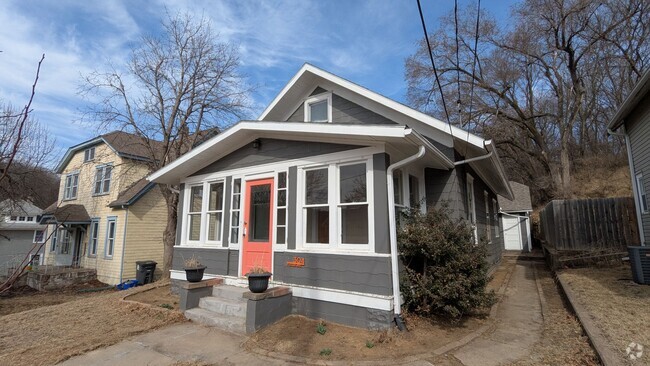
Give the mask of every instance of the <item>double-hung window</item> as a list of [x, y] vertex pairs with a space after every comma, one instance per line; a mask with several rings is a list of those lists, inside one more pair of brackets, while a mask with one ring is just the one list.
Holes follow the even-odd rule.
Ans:
[[403, 172], [400, 170], [395, 170], [393, 173], [393, 186], [394, 194], [395, 214], [396, 222], [401, 225], [402, 221], [402, 213], [407, 207], [405, 203], [404, 197], [404, 193]]
[[51, 252], [55, 252], [57, 248], [57, 244], [58, 230], [56, 226], [54, 226], [54, 231], [51, 238], [50, 249]]
[[99, 225], [99, 219], [93, 219], [91, 222], [90, 229], [89, 246], [88, 251], [88, 255], [91, 256], [96, 256], [97, 252], [98, 243]]
[[340, 190], [339, 203], [339, 215], [341, 244], [369, 244], [368, 215], [367, 184], [366, 162], [339, 166], [339, 186]]
[[644, 184], [643, 175], [641, 174], [637, 174], [636, 179], [637, 197], [640, 211], [643, 213], [648, 213], [649, 211], [646, 192]]
[[322, 167], [305, 171], [305, 197], [304, 214], [306, 218], [305, 223], [306, 243], [325, 244], [329, 244], [330, 240], [329, 235], [329, 229], [330, 223], [329, 216], [330, 212], [329, 207], [329, 194], [328, 190], [329, 180], [329, 171], [328, 167]]
[[287, 223], [287, 205], [288, 195], [287, 172], [279, 172], [277, 176], [277, 196], [276, 200], [277, 204], [276, 213], [276, 244], [286, 244], [286, 237], [287, 231], [286, 227]]
[[206, 241], [214, 243], [221, 242], [222, 232], [224, 193], [224, 182], [216, 182], [214, 183], [209, 183], [208, 196], [208, 204], [207, 213], [208, 229]]
[[59, 230], [60, 250], [60, 254], [69, 254], [70, 252], [70, 246], [71, 236], [69, 231], [65, 229], [61, 229]]
[[108, 193], [110, 189], [112, 170], [112, 165], [103, 165], [96, 168], [95, 180], [94, 193], [95, 195]]
[[233, 179], [232, 187], [230, 221], [230, 236], [229, 240], [231, 245], [235, 245], [239, 243], [240, 224], [241, 202], [241, 177]]
[[485, 209], [486, 225], [486, 238], [490, 243], [492, 238], [491, 229], [492, 231], [491, 223], [491, 219], [489, 203], [489, 196], [487, 191], [484, 191], [484, 205]]
[[45, 240], [45, 230], [35, 230], [34, 235], [33, 242], [36, 243], [43, 243]]
[[325, 93], [310, 98], [306, 100], [304, 105], [305, 115], [305, 122], [319, 122], [321, 123], [332, 122], [332, 93]]
[[187, 240], [197, 242], [201, 240], [201, 229], [203, 198], [203, 185], [190, 186], [190, 195], [188, 215], [188, 229], [187, 231], [188, 235]]
[[79, 173], [72, 173], [67, 175], [65, 179], [64, 194], [64, 199], [68, 200], [71, 199], [75, 199], [77, 196], [79, 176]]
[[494, 228], [494, 232], [495, 238], [499, 238], [500, 236], [500, 227], [498, 214], [498, 210], [497, 201], [494, 199], [492, 199], [493, 212]]
[[412, 175], [409, 175], [409, 202], [410, 206], [412, 209], [417, 208], [419, 208], [421, 202], [420, 200], [419, 185], [419, 181], [417, 177]]
[[95, 154], [95, 147], [93, 147], [86, 149], [84, 152], [84, 162], [86, 162], [94, 160]]
[[116, 229], [116, 217], [108, 217], [105, 247], [105, 257], [109, 258], [113, 257], [115, 243]]

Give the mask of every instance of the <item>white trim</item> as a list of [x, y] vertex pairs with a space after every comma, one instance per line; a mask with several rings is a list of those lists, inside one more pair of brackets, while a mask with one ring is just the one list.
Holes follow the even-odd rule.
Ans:
[[293, 249], [279, 250], [275, 252], [280, 252], [300, 254], [322, 254], [331, 255], [352, 256], [375, 257], [390, 257], [390, 254], [383, 253], [379, 253], [364, 251], [344, 250], [337, 250], [336, 252], [329, 250], [324, 250], [316, 248], [315, 249], [309, 248], [303, 248], [299, 249]]
[[[474, 238], [475, 244], [478, 244], [479, 239], [478, 236], [478, 227], [476, 209], [476, 199], [475, 194], [474, 179], [472, 175], [466, 172], [466, 194], [467, 208], [468, 220], [474, 234]], [[469, 198], [471, 193], [471, 199]], [[473, 221], [471, 220], [473, 217]]]
[[[303, 105], [304, 107], [304, 122], [317, 123], [332, 123], [332, 92], [326, 92], [316, 95], [312, 96], [305, 100]], [[323, 121], [311, 121], [311, 112], [310, 105], [325, 101], [326, 101], [327, 105], [327, 120]]]
[[643, 173], [637, 173], [635, 176], [636, 184], [636, 188], [635, 195], [637, 198], [637, 203], [639, 207], [639, 211], [643, 214], [647, 214], [650, 210], [647, 197], [647, 193], [645, 189], [645, 186], [643, 178]]

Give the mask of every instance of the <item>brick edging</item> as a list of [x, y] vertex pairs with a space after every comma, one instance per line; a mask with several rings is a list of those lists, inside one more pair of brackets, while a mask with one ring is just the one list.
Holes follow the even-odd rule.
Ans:
[[585, 308], [578, 302], [577, 297], [567, 282], [561, 277], [559, 273], [555, 273], [559, 283], [560, 283], [560, 287], [564, 293], [572, 309], [582, 326], [600, 360], [604, 366], [613, 366], [621, 364], [623, 360], [617, 352], [609, 346], [609, 343], [598, 326], [593, 322]]

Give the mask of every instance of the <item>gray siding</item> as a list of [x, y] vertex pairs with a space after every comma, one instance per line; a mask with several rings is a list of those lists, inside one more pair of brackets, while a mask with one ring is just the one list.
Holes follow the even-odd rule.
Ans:
[[[29, 253], [33, 246], [34, 230], [0, 230], [0, 265], [10, 261], [17, 257], [21, 260]], [[0, 273], [0, 277], [5, 275], [5, 273]], [[40, 253], [44, 252], [41, 248]]]
[[[392, 290], [390, 257], [379, 257], [310, 253], [303, 252], [299, 253], [276, 252], [274, 256], [274, 279], [289, 284], [301, 285], [382, 295], [392, 295]], [[305, 258], [305, 267], [289, 267], [286, 263], [293, 260], [294, 255]]]
[[388, 208], [387, 191], [387, 178], [386, 171], [389, 164], [389, 159], [388, 155], [383, 153], [373, 155], [373, 178], [374, 200], [374, 213], [375, 251], [378, 253], [390, 253], [389, 232]]
[[386, 329], [391, 327], [393, 316], [391, 311], [371, 309], [361, 307], [304, 298], [300, 298], [293, 296], [292, 312], [314, 319], [322, 319], [351, 326], [372, 329]]
[[[448, 207], [453, 218], [460, 219], [467, 219], [468, 204], [466, 190], [466, 175], [467, 171], [474, 179], [474, 190], [477, 224], [477, 230], [479, 238], [486, 238], [487, 232], [487, 217], [485, 209], [485, 202], [484, 191], [488, 191], [488, 205], [491, 229], [491, 236], [488, 246], [488, 256], [487, 261], [492, 265], [500, 262], [503, 249], [503, 238], [498, 220], [494, 223], [495, 212], [492, 203], [492, 199], [496, 199], [496, 195], [483, 182], [477, 174], [467, 165], [461, 165], [450, 171], [429, 168], [425, 169], [425, 182], [427, 207], [432, 207], [439, 209], [444, 206]], [[495, 237], [495, 230], [499, 230], [499, 237]]]
[[361, 148], [361, 146], [313, 142], [293, 141], [270, 139], [260, 139], [260, 148], [253, 148], [252, 143], [245, 146], [216, 161], [193, 174], [193, 176], [211, 173], [225, 170], [241, 168], [283, 161], [287, 160], [332, 153]]
[[231, 249], [212, 249], [175, 247], [173, 260], [172, 269], [177, 270], [183, 270], [183, 263], [184, 259], [191, 258], [194, 254], [198, 257], [201, 263], [207, 266], [204, 274], [238, 276], [238, 271], [239, 251]]
[[[650, 92], [637, 106], [633, 113], [626, 119], [626, 127], [629, 138], [635, 172], [635, 176], [640, 173], [643, 174], [643, 182], [646, 194], [650, 194]], [[646, 246], [650, 241], [650, 213], [642, 213], [640, 218], [643, 228]]]
[[[333, 93], [332, 98], [332, 123], [359, 124], [397, 124], [397, 123], [385, 117], [360, 106]], [[296, 110], [287, 120], [291, 122], [304, 122], [304, 104], [301, 104]]]

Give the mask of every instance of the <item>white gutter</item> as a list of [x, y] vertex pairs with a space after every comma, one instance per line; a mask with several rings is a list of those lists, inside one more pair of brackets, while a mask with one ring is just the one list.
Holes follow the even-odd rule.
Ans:
[[620, 128], [621, 132], [615, 132], [608, 127], [607, 132], [611, 135], [616, 136], [620, 136], [624, 137], [626, 146], [628, 161], [629, 163], [630, 175], [632, 183], [633, 195], [635, 199], [634, 205], [637, 218], [637, 222], [639, 234], [640, 244], [641, 246], [645, 246], [645, 234], [643, 229], [642, 216], [641, 210], [638, 203], [640, 198], [637, 195], [639, 191], [637, 186], [636, 175], [629, 137], [625, 128], [624, 123]]
[[398, 318], [401, 313], [401, 297], [399, 279], [399, 271], [398, 260], [399, 260], [397, 244], [397, 229], [395, 211], [393, 176], [393, 171], [424, 156], [425, 152], [425, 145], [420, 145], [417, 153], [400, 161], [391, 164], [387, 169], [387, 184], [389, 224], [389, 234], [391, 253], [392, 281], [393, 289], [393, 301], [394, 313]]
[[484, 159], [489, 158], [493, 155], [493, 151], [491, 151], [485, 155], [483, 155], [476, 157], [460, 161], [454, 162], [455, 167], [456, 166]]

